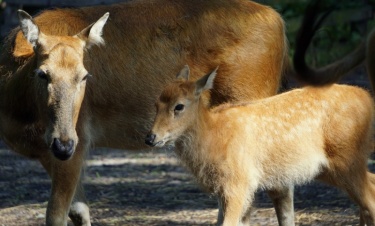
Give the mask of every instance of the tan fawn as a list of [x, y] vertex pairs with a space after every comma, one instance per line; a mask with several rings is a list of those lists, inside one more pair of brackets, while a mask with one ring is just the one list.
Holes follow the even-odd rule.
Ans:
[[[145, 138], [148, 145], [161, 147], [169, 143], [174, 143], [177, 155], [196, 178], [200, 185], [207, 191], [216, 195], [220, 201], [223, 215], [217, 224], [229, 226], [249, 224], [249, 212], [256, 190], [265, 190], [277, 192], [288, 190], [295, 185], [303, 184], [316, 179], [337, 187], [345, 191], [359, 205], [361, 225], [375, 225], [375, 177], [367, 168], [367, 158], [373, 149], [372, 142], [373, 101], [368, 92], [360, 88], [346, 85], [329, 85], [317, 88], [309, 87], [294, 90], [269, 98], [241, 104], [225, 104], [210, 108], [201, 96], [204, 91], [213, 88], [216, 70], [195, 81], [188, 81], [189, 70], [186, 66], [177, 76], [178, 80], [166, 86], [156, 104], [157, 114], [151, 130]], [[290, 221], [290, 225], [294, 225], [293, 216], [279, 216]]]

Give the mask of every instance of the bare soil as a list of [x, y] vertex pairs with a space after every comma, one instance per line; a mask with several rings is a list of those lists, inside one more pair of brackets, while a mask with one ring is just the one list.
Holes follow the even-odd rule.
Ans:
[[[90, 203], [92, 221], [93, 225], [146, 225], [150, 226], [179, 225], [214, 225], [216, 221], [217, 209], [216, 199], [200, 190], [193, 179], [179, 163], [171, 150], [165, 150], [142, 152], [134, 152], [106, 149], [95, 149], [90, 152], [87, 162], [85, 182], [87, 197]], [[46, 206], [50, 190], [50, 181], [44, 170], [38, 162], [29, 160], [10, 151], [3, 146], [0, 150], [0, 226], [31, 226], [44, 224]], [[342, 192], [334, 188], [317, 183], [312, 183], [307, 185], [296, 187], [295, 192], [295, 208], [297, 225], [359, 225], [358, 207]], [[270, 201], [264, 192], [258, 192], [256, 198], [252, 215], [253, 225], [265, 225], [270, 226], [277, 225], [276, 217]], [[348, 81], [353, 84], [369, 87], [365, 75], [357, 76]], [[369, 165], [374, 170], [374, 163], [370, 160]]]
[[[172, 152], [163, 150], [138, 153], [125, 151], [105, 149], [97, 149], [92, 151], [87, 162], [85, 187], [90, 204], [93, 225], [214, 225], [216, 221], [217, 209], [216, 199], [200, 190], [191, 176], [182, 168]], [[0, 157], [1, 161], [0, 170], [0, 225], [14, 226], [29, 225], [43, 225], [50, 186], [50, 181], [43, 168], [36, 162], [17, 155], [7, 149], [0, 149]], [[358, 208], [349, 200], [345, 194], [333, 188], [317, 183], [308, 184], [295, 189], [295, 201], [296, 221], [298, 225], [355, 225], [359, 224], [358, 215]], [[277, 225], [276, 217], [270, 201], [264, 192], [259, 192], [256, 198], [254, 210], [252, 214], [253, 225]]]

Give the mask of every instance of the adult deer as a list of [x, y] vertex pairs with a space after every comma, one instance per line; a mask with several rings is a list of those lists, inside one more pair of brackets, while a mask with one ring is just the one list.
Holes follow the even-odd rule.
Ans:
[[[183, 0], [179, 1], [161, 0], [135, 1], [127, 3], [72, 9], [57, 9], [45, 11], [33, 19], [23, 11], [19, 12], [20, 26], [8, 36], [0, 56], [0, 136], [11, 149], [25, 156], [39, 160], [52, 179], [52, 187], [47, 209], [46, 220], [47, 225], [67, 225], [68, 214], [75, 225], [90, 225], [90, 218], [81, 180], [85, 153], [91, 146], [138, 150], [146, 148], [142, 139], [150, 127], [155, 111], [151, 107], [165, 83], [172, 80], [184, 64], [190, 64], [192, 73], [198, 75], [205, 73], [220, 64], [214, 90], [206, 97], [212, 106], [222, 103], [254, 100], [276, 94], [287, 57], [287, 47], [284, 30], [284, 24], [279, 14], [270, 8], [247, 0]], [[285, 199], [292, 200], [292, 193], [288, 194]]]
[[[215, 70], [195, 82], [189, 80], [189, 70], [185, 67], [177, 77], [179, 80], [167, 85], [161, 94], [156, 104], [157, 112], [154, 123], [145, 140], [148, 145], [161, 147], [169, 143], [174, 144], [176, 153], [204, 189], [216, 195], [219, 199], [224, 213], [218, 224], [226, 226], [249, 225], [250, 208], [256, 191], [262, 189], [280, 191], [287, 190], [291, 187], [317, 179], [342, 189], [360, 206], [360, 225], [375, 225], [375, 175], [367, 170], [367, 158], [373, 150], [373, 101], [369, 93], [360, 88], [346, 85], [329, 85], [322, 87], [308, 87], [287, 92], [279, 95], [248, 103], [223, 105], [210, 109], [201, 96], [204, 91], [211, 89], [216, 75]], [[283, 216], [291, 220], [288, 225], [293, 225], [293, 215], [290, 211]]]

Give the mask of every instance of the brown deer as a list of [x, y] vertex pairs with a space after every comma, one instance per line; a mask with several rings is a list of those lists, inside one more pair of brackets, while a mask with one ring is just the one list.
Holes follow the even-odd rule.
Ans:
[[208, 104], [202, 97], [203, 91], [213, 89], [216, 70], [196, 81], [188, 81], [189, 73], [187, 66], [177, 76], [178, 80], [167, 85], [160, 95], [156, 105], [157, 113], [151, 130], [145, 140], [148, 145], [161, 147], [170, 143], [174, 144], [176, 153], [204, 189], [218, 196], [224, 213], [218, 224], [229, 226], [249, 224], [249, 210], [254, 197], [254, 192], [260, 189], [280, 191], [317, 179], [342, 189], [360, 206], [361, 225], [375, 225], [375, 175], [367, 170], [367, 157], [373, 151], [372, 142], [373, 101], [369, 93], [360, 88], [346, 85], [329, 85], [317, 88], [308, 87], [291, 91], [269, 98], [241, 104], [224, 104], [210, 109]]
[[[163, 0], [135, 1], [107, 6], [47, 10], [32, 18], [20, 10], [20, 27], [11, 32], [0, 52], [0, 137], [15, 152], [40, 161], [53, 181], [47, 209], [46, 225], [67, 225], [68, 214], [75, 225], [90, 225], [90, 216], [81, 181], [83, 164], [87, 150], [91, 147], [106, 147], [122, 149], [139, 150], [147, 147], [143, 141], [155, 115], [154, 109], [150, 108], [165, 84], [173, 79], [185, 63], [192, 65], [191, 71], [198, 75], [208, 72], [220, 64], [214, 90], [204, 98], [213, 106], [226, 102], [235, 102], [255, 100], [276, 94], [283, 71], [286, 66], [288, 49], [283, 20], [277, 12], [269, 7], [246, 0], [183, 0], [179, 1]], [[286, 199], [292, 200], [292, 193]]]

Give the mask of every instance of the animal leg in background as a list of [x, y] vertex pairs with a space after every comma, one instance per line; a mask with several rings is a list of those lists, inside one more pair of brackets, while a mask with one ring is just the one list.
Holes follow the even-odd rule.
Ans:
[[279, 225], [282, 226], [294, 225], [294, 207], [293, 198], [294, 188], [295, 187], [291, 186], [290, 187], [286, 187], [279, 189], [269, 190], [267, 191], [269, 196], [272, 200], [276, 213]]

